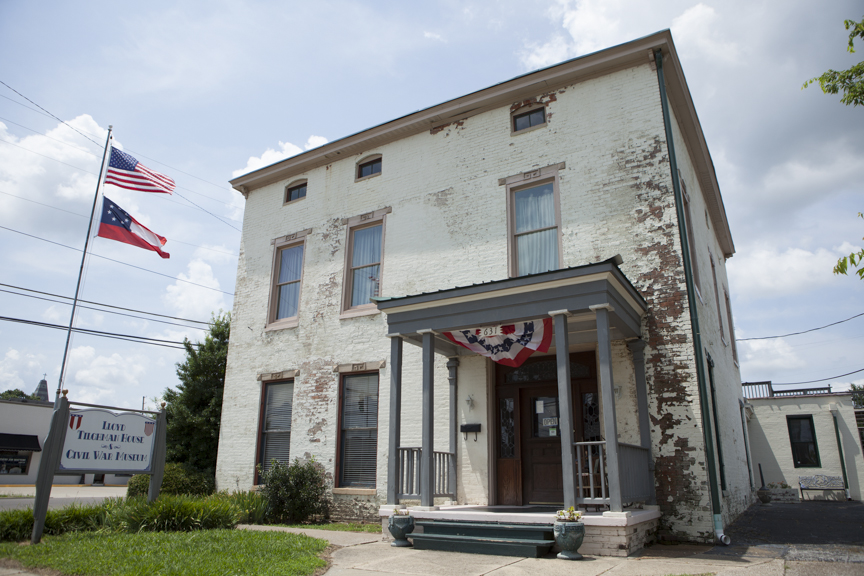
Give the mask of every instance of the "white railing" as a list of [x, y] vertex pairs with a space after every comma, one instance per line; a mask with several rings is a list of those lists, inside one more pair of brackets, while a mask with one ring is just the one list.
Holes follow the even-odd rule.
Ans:
[[592, 442], [574, 442], [576, 461], [576, 503], [582, 505], [609, 505], [610, 501], [606, 473], [606, 441], [594, 441]]
[[[397, 498], [402, 499], [417, 499], [421, 498], [420, 482], [422, 466], [422, 449], [418, 447], [404, 447], [398, 449]], [[455, 470], [455, 454], [448, 452], [436, 452], [433, 455], [434, 474], [433, 479], [433, 497], [450, 497], [455, 500], [455, 485], [451, 487], [450, 476], [451, 470]]]

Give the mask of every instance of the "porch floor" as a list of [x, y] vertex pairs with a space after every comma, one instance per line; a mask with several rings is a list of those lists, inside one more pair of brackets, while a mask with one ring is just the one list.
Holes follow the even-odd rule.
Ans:
[[[465, 521], [533, 524], [551, 524], [555, 522], [555, 513], [561, 507], [539, 506], [494, 506], [472, 505], [453, 505], [449, 506], [440, 506], [434, 510], [422, 510], [409, 506], [410, 514], [418, 519], [441, 520], [458, 520]], [[659, 519], [661, 515], [659, 510], [634, 509], [625, 511], [630, 515], [622, 514], [604, 516], [603, 512], [583, 512], [581, 521], [587, 526], [620, 527], [631, 526]], [[379, 516], [390, 516], [390, 508], [379, 510]]]

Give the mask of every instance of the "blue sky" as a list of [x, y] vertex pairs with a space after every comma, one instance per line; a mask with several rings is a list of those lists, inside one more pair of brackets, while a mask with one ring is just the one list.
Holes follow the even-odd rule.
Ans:
[[[207, 320], [213, 310], [231, 310], [244, 199], [226, 183], [234, 174], [556, 62], [671, 28], [718, 175], [737, 251], [727, 264], [738, 338], [770, 336], [810, 329], [863, 313], [864, 281], [830, 274], [837, 257], [862, 245], [862, 174], [864, 170], [864, 110], [847, 107], [815, 88], [800, 90], [803, 81], [829, 68], [846, 68], [864, 57], [864, 43], [857, 54], [847, 54], [843, 19], [864, 17], [860, 3], [839, 0], [816, 7], [813, 2], [675, 1], [651, 4], [626, 0], [455, 2], [153, 2], [124, 6], [111, 2], [0, 2], [0, 80], [97, 142], [87, 140], [5, 86], [0, 91], [0, 283], [69, 297], [74, 293], [81, 253], [24, 234], [79, 248], [83, 243], [107, 126], [111, 124], [117, 143], [147, 166], [174, 177], [183, 198], [141, 194], [108, 187], [107, 194], [142, 223], [167, 238], [170, 258], [99, 238], [93, 243], [93, 253], [150, 270], [144, 271], [100, 258], [90, 258], [81, 297], [87, 300], [186, 319]], [[66, 381], [72, 400], [133, 407], [177, 384], [173, 365], [184, 357], [180, 350], [76, 334]], [[819, 379], [863, 369], [863, 317], [826, 329], [795, 337], [739, 343], [743, 380], [788, 383]], [[0, 320], [0, 389], [33, 390], [44, 372], [55, 388], [66, 335], [62, 331]], [[169, 320], [182, 326], [82, 309], [78, 326], [171, 341], [202, 337], [188, 322]], [[69, 306], [0, 291], [0, 316], [58, 324], [68, 323]], [[864, 371], [834, 383], [864, 382]]]

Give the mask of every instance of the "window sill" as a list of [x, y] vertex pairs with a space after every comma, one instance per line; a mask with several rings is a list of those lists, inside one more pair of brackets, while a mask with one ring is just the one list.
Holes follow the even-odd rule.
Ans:
[[292, 318], [280, 320], [281, 321], [274, 322], [267, 325], [264, 330], [265, 332], [276, 331], [285, 329], [296, 328], [299, 324], [297, 316]]
[[519, 135], [539, 129], [548, 127], [548, 122], [544, 122], [544, 123], [529, 127], [530, 128], [525, 128], [517, 131], [511, 130], [511, 137]]
[[339, 319], [348, 319], [358, 317], [375, 315], [380, 313], [379, 309], [373, 305], [372, 307], [354, 308], [344, 311], [340, 314]]
[[374, 488], [333, 488], [332, 493], [335, 495], [360, 495], [373, 496], [377, 494], [377, 490]]
[[294, 204], [306, 199], [306, 196], [304, 196], [293, 200], [287, 201], [283, 201], [283, 207], [288, 205], [290, 204]]
[[355, 177], [355, 183], [368, 180], [382, 175], [383, 172], [379, 172], [372, 174], [362, 177]]

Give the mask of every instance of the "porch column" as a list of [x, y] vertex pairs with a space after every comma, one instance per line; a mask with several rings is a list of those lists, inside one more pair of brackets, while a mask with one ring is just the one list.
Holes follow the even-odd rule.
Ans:
[[574, 446], [574, 434], [569, 349], [569, 343], [567, 319], [569, 315], [567, 309], [549, 312], [554, 320], [554, 330], [557, 366], [559, 417], [559, 427], [561, 440], [564, 508], [576, 507], [576, 492]]
[[604, 432], [606, 443], [606, 469], [608, 477], [610, 504], [610, 512], [623, 512], [618, 452], [617, 425], [614, 396], [614, 385], [612, 376], [611, 353], [611, 340], [608, 314], [613, 309], [608, 303], [589, 307], [596, 315], [596, 329], [597, 333], [599, 381], [603, 403]]
[[392, 505], [398, 504], [398, 497], [400, 481], [399, 454], [401, 431], [401, 413], [402, 363], [403, 341], [399, 335], [391, 336], [390, 373], [390, 418], [387, 483], [387, 504]]
[[628, 343], [628, 347], [631, 353], [634, 366], [637, 401], [641, 446], [649, 450], [650, 492], [650, 505], [656, 504], [656, 493], [654, 479], [654, 473], [655, 469], [653, 456], [651, 452], [650, 425], [648, 410], [647, 387], [645, 372], [644, 350], [647, 344], [643, 339], [636, 339]]
[[434, 506], [434, 477], [435, 473], [434, 466], [434, 413], [434, 332], [430, 330], [417, 331], [422, 335], [422, 429], [420, 480], [421, 506], [428, 507]]
[[453, 500], [456, 500], [456, 457], [457, 435], [458, 418], [457, 409], [457, 391], [458, 386], [457, 371], [459, 364], [458, 358], [454, 357], [448, 359], [447, 366], [449, 373], [448, 377], [450, 394], [449, 399], [450, 417], [449, 442], [450, 462], [448, 468], [448, 486], [453, 495]]

